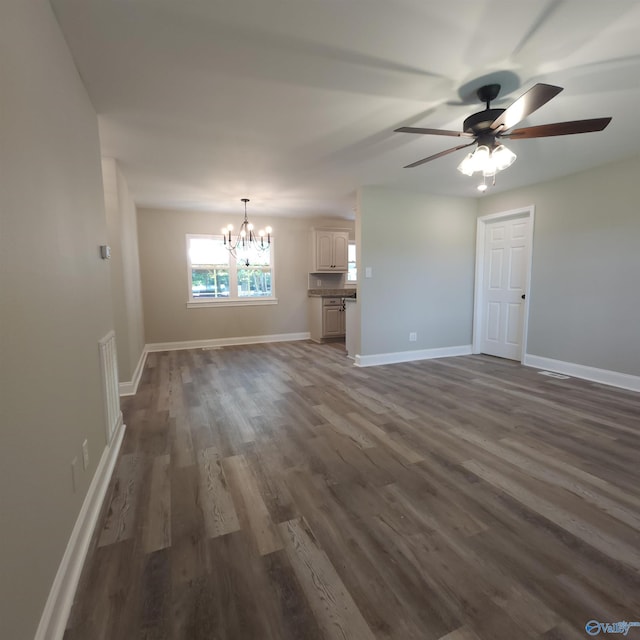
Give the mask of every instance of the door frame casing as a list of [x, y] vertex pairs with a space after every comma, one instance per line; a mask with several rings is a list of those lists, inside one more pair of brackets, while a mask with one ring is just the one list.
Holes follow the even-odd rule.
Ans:
[[529, 205], [516, 209], [485, 215], [477, 218], [475, 275], [472, 353], [477, 354], [481, 353], [480, 346], [482, 331], [482, 312], [484, 305], [483, 289], [484, 275], [485, 241], [487, 225], [497, 221], [512, 218], [529, 218], [527, 245], [528, 257], [522, 332], [522, 341], [520, 357], [520, 362], [523, 363], [526, 352], [528, 329], [528, 322], [530, 302], [530, 287], [533, 258], [533, 237], [535, 210], [535, 205]]

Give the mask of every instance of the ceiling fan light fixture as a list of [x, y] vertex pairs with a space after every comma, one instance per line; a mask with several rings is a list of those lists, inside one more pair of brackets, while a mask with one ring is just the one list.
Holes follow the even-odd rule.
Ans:
[[482, 175], [485, 177], [491, 177], [495, 176], [499, 169], [496, 165], [495, 159], [491, 154], [485, 161], [482, 170]]
[[468, 153], [459, 165], [458, 164], [457, 170], [464, 174], [468, 176], [472, 176], [475, 170], [475, 163], [473, 157], [473, 153]]
[[475, 171], [482, 171], [486, 165], [490, 160], [491, 153], [489, 147], [485, 145], [479, 145], [476, 149], [473, 154], [473, 159], [475, 166]]
[[492, 151], [489, 146], [483, 144], [478, 146], [472, 153], [468, 153], [456, 169], [465, 175], [472, 176], [476, 172], [480, 173], [485, 177], [494, 177], [498, 172], [510, 167], [518, 156], [502, 144], [498, 144]]
[[503, 144], [499, 144], [492, 152], [492, 158], [498, 171], [501, 171], [511, 166], [518, 156]]

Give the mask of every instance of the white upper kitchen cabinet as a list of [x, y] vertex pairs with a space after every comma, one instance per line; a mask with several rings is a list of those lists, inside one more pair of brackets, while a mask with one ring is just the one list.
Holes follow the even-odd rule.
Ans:
[[348, 256], [349, 234], [348, 230], [318, 229], [313, 231], [312, 252], [312, 272], [316, 273], [329, 272], [347, 272], [348, 268]]

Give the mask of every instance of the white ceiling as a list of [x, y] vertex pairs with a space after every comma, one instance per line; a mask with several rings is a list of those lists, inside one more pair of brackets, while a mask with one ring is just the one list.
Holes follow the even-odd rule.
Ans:
[[459, 138], [393, 133], [402, 125], [460, 130], [465, 117], [484, 107], [469, 95], [484, 79], [502, 82], [506, 99], [494, 105], [504, 107], [538, 81], [566, 88], [519, 126], [613, 115], [613, 121], [605, 131], [573, 136], [512, 141], [508, 144], [519, 156], [515, 164], [497, 177], [496, 191], [542, 181], [633, 155], [640, 146], [640, 2], [622, 0], [142, 0], [50, 0], [99, 118], [103, 154], [118, 159], [136, 204], [143, 206], [227, 211], [241, 208], [240, 197], [251, 197], [250, 213], [270, 215], [334, 215], [352, 218], [357, 186], [376, 184], [446, 195], [476, 196], [478, 179], [464, 176], [455, 170], [465, 150], [412, 169], [402, 169], [406, 164], [461, 143]]

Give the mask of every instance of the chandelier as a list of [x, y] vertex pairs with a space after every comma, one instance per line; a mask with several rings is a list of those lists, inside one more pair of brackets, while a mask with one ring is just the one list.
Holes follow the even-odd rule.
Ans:
[[465, 175], [471, 176], [476, 172], [481, 172], [484, 179], [483, 183], [478, 186], [479, 191], [487, 190], [486, 177], [492, 177], [495, 185], [495, 177], [497, 173], [511, 166], [516, 159], [517, 155], [501, 143], [496, 145], [494, 141], [493, 144], [479, 144], [474, 151], [468, 154], [456, 168]]
[[244, 219], [240, 226], [240, 229], [234, 241], [232, 238], [233, 225], [230, 224], [222, 229], [223, 239], [224, 245], [234, 258], [238, 258], [239, 253], [242, 262], [249, 266], [249, 257], [251, 253], [267, 251], [270, 248], [272, 228], [268, 226], [256, 232], [253, 224], [249, 222], [247, 215], [247, 204], [250, 200], [247, 198], [240, 199], [244, 204]]

